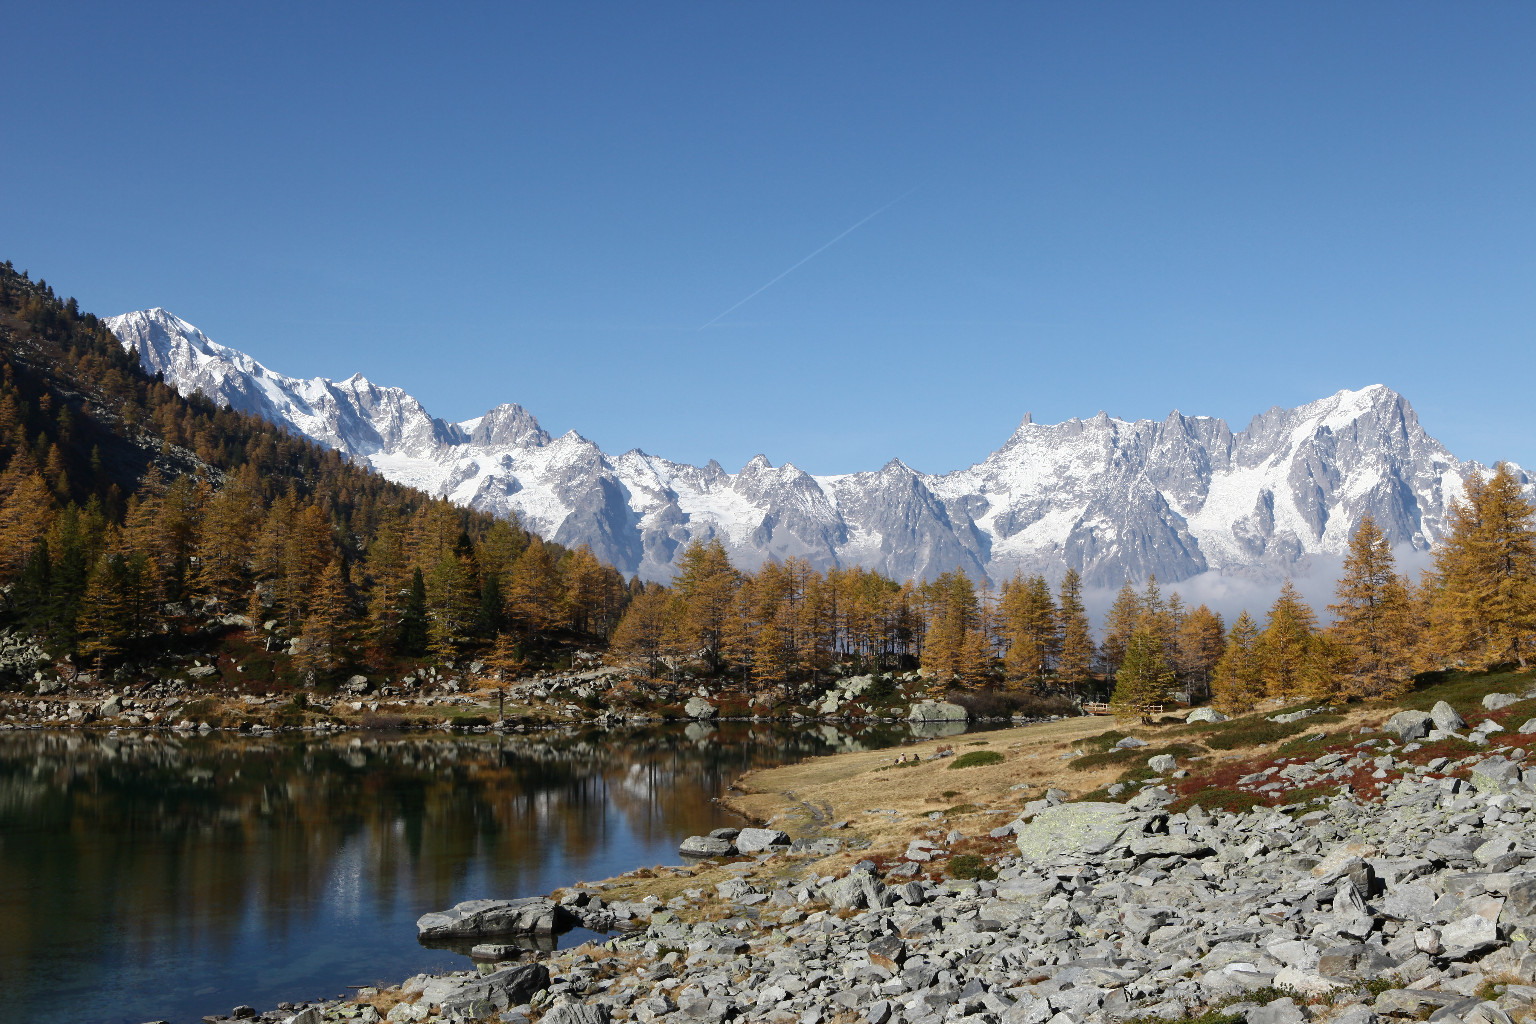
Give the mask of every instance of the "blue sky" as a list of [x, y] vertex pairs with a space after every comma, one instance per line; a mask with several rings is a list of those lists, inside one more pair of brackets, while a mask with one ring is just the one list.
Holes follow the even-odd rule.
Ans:
[[[821, 473], [873, 468], [894, 455], [927, 472], [969, 465], [1000, 444], [1023, 416], [1219, 414], [1240, 428], [1255, 412], [1381, 381], [1407, 394], [1427, 427], [1461, 456], [1536, 464], [1530, 397], [1536, 335], [1536, 5], [1398, 4], [962, 4], [11, 5], [6, 14], [0, 253], [104, 315], [158, 304], [290, 375], [366, 376], [413, 391], [436, 415], [466, 419], [501, 401], [521, 401], [554, 433], [574, 428], [603, 445], [737, 467], [757, 452]], [[883, 206], [883, 211], [723, 317], [737, 303]]]

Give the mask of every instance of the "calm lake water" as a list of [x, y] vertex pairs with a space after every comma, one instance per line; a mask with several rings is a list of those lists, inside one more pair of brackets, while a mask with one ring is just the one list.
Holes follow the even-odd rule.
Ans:
[[711, 800], [743, 771], [836, 750], [889, 745], [911, 736], [902, 726], [850, 735], [825, 726], [789, 731], [726, 722], [643, 732], [447, 737], [386, 735], [293, 739], [130, 737], [28, 732], [0, 733], [0, 1020], [67, 1020], [81, 1024], [133, 1024], [161, 1018], [180, 1024], [247, 1003], [266, 1010], [281, 1001], [333, 997], [349, 985], [394, 984], [419, 971], [464, 968], [469, 958], [417, 944], [414, 923], [420, 915], [470, 898], [539, 895], [575, 881], [603, 878], [644, 865], [677, 862], [680, 839], [739, 821]]

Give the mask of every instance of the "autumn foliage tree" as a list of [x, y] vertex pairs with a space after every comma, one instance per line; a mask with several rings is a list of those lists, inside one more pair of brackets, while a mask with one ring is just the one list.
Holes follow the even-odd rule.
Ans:
[[1330, 634], [1349, 693], [1359, 696], [1394, 696], [1406, 688], [1414, 670], [1414, 639], [1410, 614], [1411, 604], [1408, 586], [1395, 570], [1395, 561], [1389, 542], [1371, 515], [1366, 514], [1353, 534], [1336, 588], [1336, 603], [1328, 606], [1335, 619]]

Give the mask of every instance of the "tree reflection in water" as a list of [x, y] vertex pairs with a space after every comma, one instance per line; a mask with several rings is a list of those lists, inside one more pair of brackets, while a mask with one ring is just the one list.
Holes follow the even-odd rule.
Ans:
[[466, 960], [416, 944], [414, 919], [464, 899], [540, 894], [577, 880], [605, 877], [645, 864], [676, 863], [680, 838], [732, 822], [711, 799], [744, 770], [844, 748], [897, 742], [906, 729], [871, 730], [854, 737], [823, 726], [794, 732], [724, 722], [715, 730], [698, 726], [641, 731], [421, 737], [396, 734], [293, 739], [17, 732], [0, 734], [0, 974], [7, 982], [7, 1009], [21, 1019], [68, 1019], [80, 1022], [194, 1021], [244, 1001], [258, 1005], [338, 993], [346, 984], [393, 982], [419, 970], [464, 966]]

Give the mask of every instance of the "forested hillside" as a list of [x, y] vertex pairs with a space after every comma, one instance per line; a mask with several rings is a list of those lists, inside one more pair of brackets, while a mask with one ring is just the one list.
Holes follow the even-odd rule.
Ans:
[[219, 408], [147, 377], [96, 317], [6, 264], [0, 268], [0, 575], [4, 621], [42, 638], [49, 655], [82, 669], [129, 672], [168, 652], [205, 651], [236, 634], [272, 653], [277, 676], [324, 679], [361, 666], [385, 669], [399, 658], [493, 656], [508, 666], [557, 657], [573, 644], [601, 644], [629, 599], [624, 580], [585, 551], [567, 551], [526, 533], [515, 523], [460, 509], [399, 485], [257, 418]]

